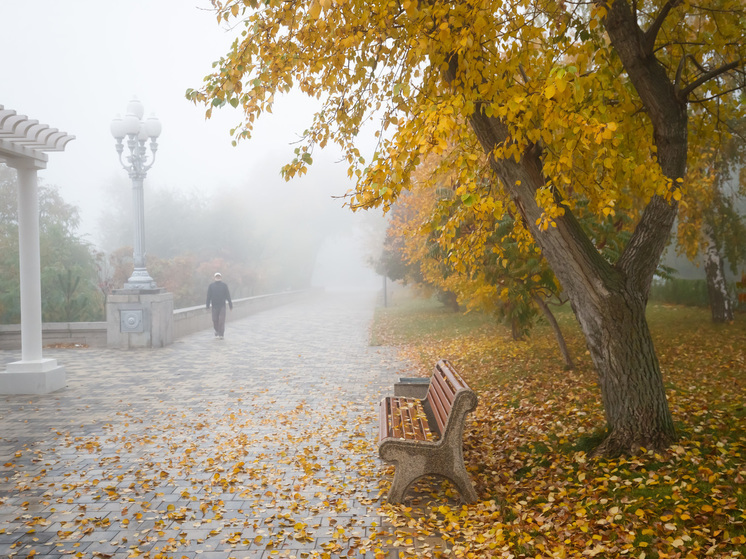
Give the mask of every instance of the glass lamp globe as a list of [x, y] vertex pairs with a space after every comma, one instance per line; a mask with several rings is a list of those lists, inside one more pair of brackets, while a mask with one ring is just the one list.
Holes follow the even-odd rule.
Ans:
[[144, 112], [144, 107], [141, 101], [135, 97], [131, 100], [129, 102], [127, 106], [127, 115], [131, 114], [136, 116], [138, 120], [143, 118]]
[[162, 126], [159, 120], [152, 114], [144, 123], [144, 127], [147, 131], [147, 135], [154, 141], [160, 134], [162, 130]]
[[122, 140], [126, 135], [126, 131], [125, 124], [121, 116], [117, 115], [112, 121], [110, 127], [111, 132], [113, 137], [118, 140]]

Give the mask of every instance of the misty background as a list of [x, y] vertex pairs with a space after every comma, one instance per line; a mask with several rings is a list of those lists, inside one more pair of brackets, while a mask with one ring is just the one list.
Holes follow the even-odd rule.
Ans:
[[[40, 183], [56, 187], [62, 199], [79, 210], [79, 236], [107, 255], [133, 244], [131, 182], [119, 162], [109, 127], [113, 117], [124, 113], [128, 102], [134, 95], [145, 105], [145, 118], [153, 114], [163, 123], [156, 160], [145, 181], [145, 221], [148, 270], [160, 286], [158, 263], [191, 252], [199, 253], [198, 260], [228, 267], [221, 270], [231, 288], [230, 266], [239, 258], [256, 273], [273, 274], [271, 281], [254, 284], [261, 292], [302, 287], [304, 283], [335, 289], [376, 289], [382, 284], [366, 262], [379, 255], [386, 224], [380, 212], [350, 212], [341, 198], [353, 185], [333, 148], [314, 153], [314, 164], [306, 175], [286, 183], [279, 175], [280, 167], [291, 160], [295, 143], [311, 120], [315, 103], [299, 94], [278, 97], [272, 114], [264, 114], [251, 139], [232, 147], [229, 130], [240, 122], [240, 114], [230, 107], [215, 111], [207, 122], [203, 110], [184, 99], [185, 89], [200, 87], [213, 62], [229, 50], [235, 31], [219, 26], [207, 0], [130, 0], [120, 3], [83, 0], [62, 3], [51, 0], [0, 3], [0, 50], [3, 54], [0, 105], [76, 136], [63, 153], [50, 153], [48, 168], [39, 172]], [[372, 137], [361, 139], [361, 152], [369, 159], [375, 146]], [[207, 286], [213, 270], [195, 268], [196, 280]], [[239, 296], [254, 294], [249, 286]]]

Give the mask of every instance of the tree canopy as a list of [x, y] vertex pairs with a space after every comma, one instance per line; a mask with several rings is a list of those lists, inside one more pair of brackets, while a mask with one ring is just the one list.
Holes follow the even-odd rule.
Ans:
[[[255, 118], [271, 110], [276, 95], [297, 88], [322, 102], [292, 161], [282, 170], [287, 178], [306, 172], [315, 148], [337, 143], [358, 183], [349, 200], [352, 207], [390, 206], [402, 190], [411, 188], [413, 174], [428, 154], [438, 156], [441, 173], [452, 176], [456, 195], [469, 209], [469, 220], [491, 222], [506, 215], [515, 218], [516, 238], [538, 245], [572, 303], [598, 371], [609, 435], [598, 451], [613, 454], [639, 447], [664, 448], [676, 438], [644, 312], [651, 282], [681, 202], [701, 194], [685, 180], [688, 160], [701, 146], [731, 132], [722, 124], [743, 118], [744, 59], [746, 55], [746, 10], [741, 0], [714, 0], [705, 4], [686, 0], [607, 1], [523, 0], [400, 2], [214, 0], [219, 21], [242, 22], [241, 34], [199, 90], [187, 90], [187, 98], [207, 104], [207, 115], [223, 104], [241, 108], [246, 118], [232, 131], [237, 140], [250, 136]], [[599, 251], [601, 240], [579, 223], [580, 213], [589, 213], [612, 228], [629, 231], [628, 241], [613, 258]], [[356, 136], [372, 119], [380, 119], [379, 142], [373, 158], [367, 161], [356, 145]], [[468, 261], [471, 255], [453, 243], [444, 247], [455, 261]], [[442, 229], [443, 238], [456, 239], [460, 221], [452, 218]]]

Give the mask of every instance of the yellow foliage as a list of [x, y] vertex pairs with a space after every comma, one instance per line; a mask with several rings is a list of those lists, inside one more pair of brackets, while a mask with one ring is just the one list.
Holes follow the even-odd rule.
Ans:
[[[305, 13], [293, 3], [214, 2], [221, 20], [243, 17], [244, 32], [228, 54], [220, 60], [202, 90], [188, 93], [192, 100], [207, 103], [209, 116], [216, 101], [240, 104], [247, 118], [234, 132], [238, 140], [250, 136], [256, 116], [271, 110], [275, 95], [296, 88], [324, 102], [306, 136], [307, 149], [332, 142], [340, 146], [358, 183], [350, 202], [353, 207], [388, 206], [407, 188], [423, 154], [445, 154], [455, 146], [464, 153], [453, 170], [465, 184], [481, 174], [483, 159], [467, 119], [477, 110], [500, 118], [508, 132], [508, 140], [494, 151], [494, 157], [519, 161], [534, 143], [542, 146], [545, 182], [557, 195], [536, 197], [546, 216], [541, 222], [550, 226], [562, 198], [572, 210], [576, 199], [586, 198], [603, 218], [611, 214], [609, 201], [633, 218], [655, 194], [671, 198], [670, 184], [658, 168], [650, 125], [603, 31], [605, 3], [593, 3], [589, 11], [546, 0], [520, 1], [485, 0], [461, 3], [379, 2], [312, 0]], [[685, 41], [694, 51], [682, 68], [681, 79], [691, 82], [697, 75], [697, 67], [709, 58], [737, 59], [743, 40], [743, 4], [738, 0], [717, 0], [717, 9], [697, 11], [687, 3], [691, 15], [682, 18], [684, 9], [666, 20], [660, 34], [659, 58], [674, 69], [680, 63], [680, 51], [670, 46]], [[371, 162], [364, 159], [353, 145], [362, 124], [373, 115], [381, 118], [383, 134], [377, 155]], [[692, 129], [707, 142], [718, 133], [711, 109], [692, 114]], [[459, 58], [459, 78], [445, 86], [442, 73], [454, 52]], [[642, 28], [651, 24], [661, 1], [655, 1], [638, 15]], [[283, 170], [287, 178], [304, 173], [308, 163], [299, 157]], [[719, 98], [704, 107], [717, 103], [721, 119], [735, 110]], [[685, 192], [675, 189], [673, 199], [686, 199]], [[716, 84], [709, 92], [716, 95], [723, 86]]]

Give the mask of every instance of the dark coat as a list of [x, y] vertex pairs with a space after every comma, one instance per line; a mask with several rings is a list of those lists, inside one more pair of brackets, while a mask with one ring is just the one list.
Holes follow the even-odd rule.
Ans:
[[227, 301], [231, 310], [233, 307], [231, 297], [227, 285], [219, 280], [211, 283], [208, 288], [206, 303], [206, 308], [210, 308], [211, 304], [215, 308], [219, 308], [224, 307]]

